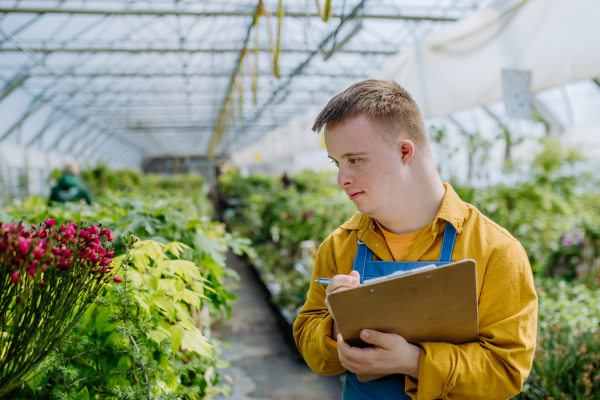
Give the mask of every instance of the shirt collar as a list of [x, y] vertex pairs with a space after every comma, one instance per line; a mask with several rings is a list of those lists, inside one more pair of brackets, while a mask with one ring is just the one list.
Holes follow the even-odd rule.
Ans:
[[[464, 221], [466, 209], [465, 203], [461, 199], [449, 183], [443, 183], [446, 190], [442, 203], [432, 226], [432, 230], [437, 230], [439, 221], [443, 220], [452, 224], [459, 234], [461, 232]], [[358, 238], [360, 239], [365, 235], [367, 231], [374, 223], [372, 218], [364, 214], [358, 212], [340, 227], [349, 230], [359, 230]]]

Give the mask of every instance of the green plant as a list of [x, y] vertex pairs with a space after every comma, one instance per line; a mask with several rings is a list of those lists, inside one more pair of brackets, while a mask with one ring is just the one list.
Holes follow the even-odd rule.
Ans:
[[538, 332], [536, 353], [531, 373], [524, 385], [523, 391], [517, 398], [521, 399], [544, 400], [549, 398], [560, 399], [600, 399], [600, 308], [600, 292], [589, 288], [581, 284], [571, 284], [561, 280], [545, 278], [537, 281], [539, 304]]
[[221, 361], [215, 361], [212, 355], [213, 346], [201, 332], [202, 322], [198, 312], [207, 298], [204, 293], [214, 290], [201, 274], [198, 265], [188, 259], [191, 253], [190, 248], [179, 241], [165, 244], [154, 241], [138, 241], [132, 237], [126, 237], [126, 253], [114, 259], [114, 265], [121, 265], [122, 281], [116, 280], [109, 285], [93, 306], [88, 309], [69, 337], [29, 377], [26, 386], [13, 395], [46, 398], [75, 399], [85, 389], [91, 399], [202, 399], [229, 390], [226, 386], [219, 386], [219, 375], [214, 373], [214, 368], [227, 366]]
[[55, 220], [46, 219], [44, 223], [27, 232], [22, 224], [0, 224], [0, 395], [4, 394], [17, 384], [46, 357], [77, 322], [108, 281], [111, 274], [109, 264], [115, 254], [108, 245], [112, 242], [111, 232], [94, 225], [85, 229], [73, 223], [54, 229]]

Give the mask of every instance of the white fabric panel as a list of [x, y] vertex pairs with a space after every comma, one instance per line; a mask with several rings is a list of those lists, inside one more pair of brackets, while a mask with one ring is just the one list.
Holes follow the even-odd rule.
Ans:
[[[289, 124], [283, 127], [279, 128], [268, 134], [257, 142], [243, 149], [232, 154], [231, 158], [231, 162], [238, 167], [242, 167], [275, 162], [279, 160], [287, 160], [292, 159], [295, 154], [310, 150], [322, 148], [322, 136], [312, 131], [311, 128], [316, 118], [322, 107], [315, 107], [305, 114], [291, 120]], [[258, 153], [259, 159], [256, 158]]]
[[562, 85], [571, 82], [600, 76], [600, 0], [498, 0], [490, 5], [475, 12], [470, 16], [433, 34], [402, 51], [384, 67], [377, 77], [381, 79], [394, 79], [410, 93], [421, 108], [425, 118], [447, 115], [455, 111], [489, 103], [502, 98], [501, 69], [532, 70], [532, 92]]

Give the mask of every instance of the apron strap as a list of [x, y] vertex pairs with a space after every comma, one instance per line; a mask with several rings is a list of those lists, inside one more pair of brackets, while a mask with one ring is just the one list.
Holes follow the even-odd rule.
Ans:
[[364, 274], [366, 262], [372, 260], [372, 252], [359, 238], [358, 243], [358, 248], [357, 253], [355, 257], [353, 266], [353, 270], [359, 272], [360, 278], [360, 283], [363, 284], [364, 282]]
[[457, 236], [457, 232], [454, 226], [450, 223], [446, 221], [442, 243], [442, 247], [441, 249], [439, 262], [451, 262], [452, 255], [456, 237]]

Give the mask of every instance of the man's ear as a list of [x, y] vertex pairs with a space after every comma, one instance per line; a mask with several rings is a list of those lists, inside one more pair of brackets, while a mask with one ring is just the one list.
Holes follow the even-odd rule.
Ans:
[[406, 139], [404, 139], [399, 141], [397, 145], [400, 156], [404, 165], [408, 165], [412, 159], [415, 153], [415, 147], [413, 142]]

